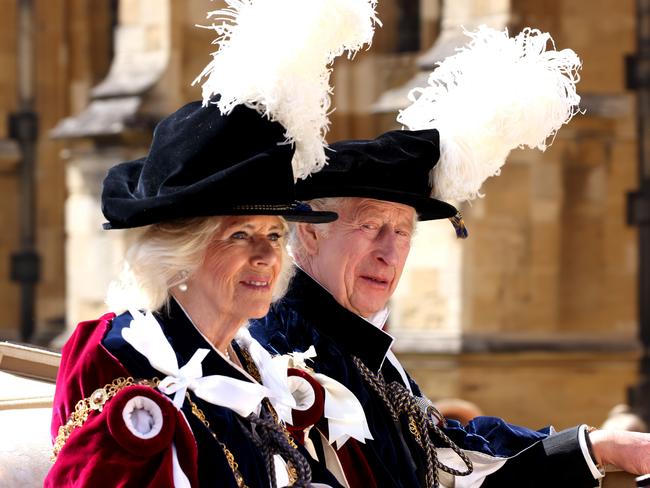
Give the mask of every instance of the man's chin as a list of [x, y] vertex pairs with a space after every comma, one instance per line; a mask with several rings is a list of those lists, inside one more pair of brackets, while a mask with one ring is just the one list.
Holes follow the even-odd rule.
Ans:
[[358, 304], [358, 308], [353, 302], [351, 306], [355, 307], [355, 312], [359, 315], [365, 318], [369, 318], [373, 316], [386, 308], [387, 301], [378, 301], [369, 303], [367, 302]]

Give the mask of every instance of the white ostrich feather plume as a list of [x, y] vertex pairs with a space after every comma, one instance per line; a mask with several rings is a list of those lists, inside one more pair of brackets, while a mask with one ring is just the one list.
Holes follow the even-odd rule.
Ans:
[[579, 110], [580, 98], [576, 92], [581, 62], [575, 52], [569, 49], [557, 51], [550, 35], [528, 27], [515, 37], [509, 37], [507, 30], [500, 31], [481, 26], [476, 32], [465, 32], [471, 39], [467, 46], [441, 62], [431, 74], [426, 87], [414, 89], [409, 96], [413, 103], [400, 113], [397, 120], [409, 129], [414, 130], [436, 128], [440, 134], [440, 160], [431, 173], [433, 197], [443, 200], [463, 201], [482, 196], [480, 192], [481, 185], [489, 176], [498, 175], [510, 151], [515, 148], [524, 146], [544, 151], [562, 125], [568, 122]]
[[224, 116], [240, 103], [252, 108], [284, 126], [287, 142], [297, 145], [293, 161], [294, 177], [303, 179], [326, 164], [325, 137], [329, 125], [330, 95], [330, 65], [334, 58], [346, 52], [350, 57], [365, 45], [370, 45], [374, 32], [374, 25], [379, 22], [375, 13], [376, 0], [226, 0], [227, 8], [210, 12], [207, 17], [214, 20], [212, 27], [219, 36], [213, 43], [219, 47], [212, 60], [194, 82], [207, 78], [202, 85], [204, 104], [210, 103], [213, 96], [220, 95], [217, 105]]

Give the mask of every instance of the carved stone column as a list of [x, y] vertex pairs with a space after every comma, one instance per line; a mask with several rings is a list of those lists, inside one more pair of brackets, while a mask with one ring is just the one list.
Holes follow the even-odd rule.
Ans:
[[66, 332], [55, 341], [60, 345], [79, 321], [99, 317], [105, 310], [104, 300], [108, 284], [116, 275], [123, 249], [122, 232], [102, 230], [103, 218], [100, 207], [101, 184], [108, 169], [115, 164], [146, 154], [154, 124], [168, 109], [163, 99], [169, 84], [163, 90], [158, 86], [167, 72], [171, 50], [171, 6], [169, 0], [123, 0], [119, 2], [118, 23], [114, 35], [115, 55], [106, 78], [92, 89], [90, 102], [78, 115], [62, 120], [52, 132], [52, 137], [68, 140], [66, 176], [68, 196], [66, 203], [66, 273], [67, 277]]

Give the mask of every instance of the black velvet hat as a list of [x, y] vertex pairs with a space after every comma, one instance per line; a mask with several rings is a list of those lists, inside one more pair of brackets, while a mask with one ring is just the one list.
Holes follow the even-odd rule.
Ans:
[[363, 197], [400, 203], [414, 207], [419, 216], [419, 220], [430, 220], [448, 218], [453, 218], [459, 213], [455, 207], [443, 201], [431, 198], [432, 188], [430, 184], [429, 173], [438, 161], [440, 155], [438, 130], [432, 129], [419, 131], [399, 130], [387, 132], [372, 140], [349, 140], [337, 142], [330, 145], [327, 152], [330, 161], [322, 170], [297, 183], [296, 191], [299, 199], [307, 200], [326, 197]]
[[287, 143], [283, 126], [242, 105], [235, 108], [225, 117], [214, 104], [203, 107], [200, 102], [191, 102], [161, 121], [155, 129], [149, 154], [143, 158], [117, 165], [109, 170], [103, 184], [102, 211], [108, 222], [103, 225], [106, 230], [137, 227], [175, 219], [219, 215], [279, 215], [290, 221], [328, 222], [336, 219], [336, 213], [312, 211], [308, 205], [296, 201], [292, 167], [293, 147]]

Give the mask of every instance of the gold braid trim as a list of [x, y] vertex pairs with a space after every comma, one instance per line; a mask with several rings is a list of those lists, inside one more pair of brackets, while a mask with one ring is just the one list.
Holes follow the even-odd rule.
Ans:
[[409, 421], [409, 430], [416, 440], [418, 444], [421, 448], [423, 445], [422, 443], [420, 431], [417, 425], [417, 423], [413, 415], [409, 415], [408, 417]]
[[261, 375], [250, 354], [245, 348], [241, 347], [239, 350], [244, 359], [246, 364], [244, 366], [246, 370], [258, 383], [263, 384], [262, 380]]
[[136, 384], [135, 380], [131, 377], [120, 377], [107, 384], [102, 388], [98, 388], [88, 397], [77, 402], [73, 411], [68, 418], [65, 424], [60, 426], [54, 444], [51, 458], [51, 462], [55, 462], [59, 453], [74, 430], [84, 425], [88, 418], [91, 412], [96, 411], [101, 412], [106, 402], [115, 396], [120, 391], [126, 387]]
[[238, 488], [248, 488], [243, 477], [243, 476], [239, 470], [239, 466], [234, 456], [224, 443], [219, 440], [215, 432], [211, 428], [209, 423], [203, 411], [192, 400], [188, 392], [186, 393], [186, 397], [191, 407], [192, 412], [203, 424], [217, 442], [218, 442], [222, 449], [235, 479]]

